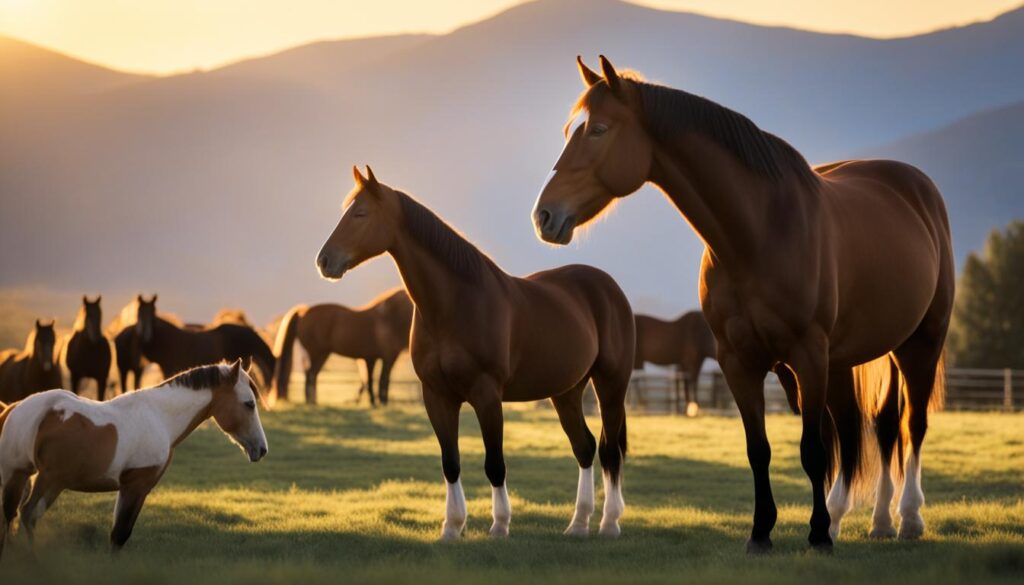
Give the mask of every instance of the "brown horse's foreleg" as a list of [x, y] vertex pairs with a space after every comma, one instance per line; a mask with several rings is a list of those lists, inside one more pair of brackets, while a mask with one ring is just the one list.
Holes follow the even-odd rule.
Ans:
[[801, 441], [801, 463], [811, 483], [813, 506], [810, 524], [809, 542], [813, 548], [826, 552], [831, 551], [833, 544], [829, 531], [831, 524], [830, 515], [827, 507], [825, 490], [826, 478], [832, 465], [831, 454], [826, 448], [823, 438], [823, 430], [828, 382], [828, 340], [822, 332], [811, 332], [803, 345], [794, 348], [787, 363], [793, 370], [797, 380], [799, 394], [801, 398], [801, 411], [803, 426]]
[[382, 405], [386, 406], [389, 401], [390, 376], [396, 360], [393, 357], [392, 359], [383, 359], [378, 388], [378, 392], [380, 397], [380, 401]]
[[441, 536], [442, 540], [454, 540], [460, 537], [465, 527], [467, 514], [465, 498], [460, 478], [461, 467], [458, 443], [458, 432], [460, 401], [450, 396], [439, 394], [424, 382], [423, 389], [423, 400], [430, 421], [441, 448], [442, 469], [447, 488], [446, 505], [446, 514]]
[[607, 374], [595, 371], [591, 377], [599, 404], [602, 421], [602, 429], [598, 446], [598, 451], [602, 466], [602, 472], [605, 497], [599, 533], [604, 536], [617, 537], [620, 533], [619, 521], [624, 512], [625, 505], [622, 493], [622, 469], [627, 449], [625, 399], [630, 373], [627, 369], [624, 374]]
[[326, 361], [328, 355], [313, 355], [311, 352], [309, 356], [310, 362], [305, 374], [305, 399], [307, 404], [313, 405], [317, 405], [317, 378], [319, 373]]
[[472, 404], [480, 424], [485, 450], [485, 473], [492, 486], [492, 508], [493, 522], [489, 532], [491, 537], [508, 537], [511, 511], [506, 482], [506, 467], [503, 454], [503, 414], [501, 400], [496, 388], [474, 393]]
[[583, 411], [582, 398], [587, 383], [585, 379], [581, 384], [566, 393], [551, 399], [563, 429], [569, 439], [575, 457], [579, 466], [579, 477], [575, 511], [569, 525], [564, 534], [571, 536], [588, 536], [590, 519], [595, 509], [593, 466], [597, 445], [596, 440], [587, 426]]
[[2, 558], [5, 542], [11, 532], [14, 520], [17, 516], [19, 507], [23, 499], [31, 472], [27, 471], [13, 471], [4, 480], [2, 493], [3, 525], [0, 529], [0, 558]]
[[122, 486], [118, 494], [114, 514], [114, 523], [110, 535], [111, 553], [117, 553], [122, 549], [130, 537], [139, 514], [152, 487], [147, 483], [141, 484], [130, 484]]
[[724, 347], [720, 345], [719, 361], [728, 386], [735, 400], [742, 419], [746, 440], [748, 461], [754, 478], [755, 501], [752, 530], [746, 546], [748, 553], [757, 554], [768, 552], [772, 547], [770, 536], [777, 519], [777, 509], [772, 492], [769, 472], [771, 449], [765, 428], [764, 377], [768, 371], [748, 367]]
[[[376, 405], [376, 399], [374, 389], [374, 374], [376, 369], [377, 359], [367, 359], [362, 361], [364, 362], [364, 376], [362, 383], [368, 394], [371, 407]], [[384, 403], [383, 398], [381, 398], [381, 402]]]

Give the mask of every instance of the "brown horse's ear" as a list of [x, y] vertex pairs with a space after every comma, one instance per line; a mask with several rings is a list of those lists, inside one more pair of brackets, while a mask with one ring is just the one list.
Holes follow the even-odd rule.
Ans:
[[609, 87], [614, 93], [618, 94], [622, 88], [621, 79], [612, 64], [604, 55], [600, 55], [599, 60], [605, 80]]
[[144, 301], [143, 296], [140, 292], [137, 296], [136, 301], [140, 304], [142, 304]]
[[98, 296], [97, 294], [96, 300], [93, 302], [97, 304], [98, 304], [101, 302], [102, 296], [100, 293]]
[[353, 177], [356, 185], [361, 188], [364, 187], [367, 181], [366, 177], [363, 176], [356, 165], [353, 165], [352, 169]]
[[84, 304], [89, 304], [89, 301], [87, 295], [83, 295], [82, 298], [83, 305]]
[[370, 166], [366, 164], [367, 174], [367, 178], [365, 187], [370, 191], [374, 193], [379, 193], [380, 184], [376, 178]]
[[35, 321], [35, 326], [37, 329], [41, 329], [43, 327], [40, 319], [37, 318]]
[[583, 61], [581, 56], [578, 54], [576, 59], [580, 75], [582, 80], [587, 87], [589, 87], [601, 81], [601, 76], [597, 73], [589, 68]]
[[150, 301], [150, 303], [156, 303], [158, 296], [158, 294], [154, 293]]

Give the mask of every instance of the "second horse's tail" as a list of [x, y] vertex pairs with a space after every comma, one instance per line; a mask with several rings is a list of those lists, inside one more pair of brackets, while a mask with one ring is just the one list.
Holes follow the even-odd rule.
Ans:
[[287, 401], [288, 397], [288, 385], [291, 374], [292, 366], [293, 348], [299, 323], [307, 308], [305, 305], [298, 305], [290, 310], [282, 320], [275, 341], [274, 352], [276, 359], [272, 398]]

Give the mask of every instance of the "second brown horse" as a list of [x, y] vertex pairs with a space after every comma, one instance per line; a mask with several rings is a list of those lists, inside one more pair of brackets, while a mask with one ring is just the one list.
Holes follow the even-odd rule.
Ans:
[[[636, 315], [636, 346], [635, 365], [636, 369], [642, 369], [647, 362], [663, 366], [674, 366], [682, 378], [684, 396], [687, 404], [687, 415], [694, 415], [697, 410], [697, 383], [703, 362], [707, 359], [715, 357], [716, 347], [714, 337], [702, 313], [698, 311], [690, 311], [672, 321], [666, 321], [646, 315]], [[677, 386], [676, 391], [676, 403], [678, 407], [679, 399]]]
[[[316, 259], [321, 274], [330, 280], [340, 279], [346, 271], [384, 252], [392, 255], [415, 307], [411, 339], [411, 359], [423, 386], [423, 401], [442, 450], [442, 466], [447, 485], [447, 511], [441, 537], [448, 540], [460, 537], [468, 514], [461, 483], [458, 438], [459, 409], [467, 401], [477, 413], [485, 447], [485, 472], [492, 486], [493, 536], [507, 536], [511, 514], [503, 453], [503, 403], [551, 398], [580, 467], [577, 509], [566, 534], [587, 536], [594, 507], [593, 457], [598, 451], [603, 467], [605, 498], [600, 534], [616, 536], [624, 506], [621, 494], [621, 466], [626, 450], [625, 395], [632, 368], [634, 347], [633, 314], [622, 291], [610, 276], [590, 266], [572, 265], [537, 273], [524, 278], [513, 278], [428, 209], [405, 194], [379, 183], [368, 168], [368, 178], [353, 169], [356, 186], [348, 199], [346, 211]], [[603, 427], [599, 447], [587, 427], [581, 400], [588, 381], [593, 382], [600, 408]]]
[[275, 345], [277, 360], [273, 398], [287, 400], [288, 384], [292, 368], [293, 346], [297, 340], [308, 355], [305, 374], [305, 399], [308, 404], [317, 403], [317, 376], [329, 356], [333, 353], [359, 360], [361, 364], [362, 385], [358, 394], [367, 389], [371, 405], [375, 403], [373, 377], [377, 362], [382, 363], [378, 388], [381, 404], [387, 405], [391, 371], [400, 353], [408, 347], [413, 306], [404, 290], [398, 289], [386, 293], [362, 309], [352, 309], [338, 304], [300, 305], [292, 308], [281, 322]]

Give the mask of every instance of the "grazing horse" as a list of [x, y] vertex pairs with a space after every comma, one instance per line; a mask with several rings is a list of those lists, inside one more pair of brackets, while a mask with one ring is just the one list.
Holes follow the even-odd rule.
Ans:
[[102, 297], [98, 296], [95, 301], [90, 301], [83, 295], [82, 303], [74, 324], [73, 333], [64, 348], [64, 362], [69, 370], [71, 382], [71, 391], [78, 394], [82, 380], [86, 378], [93, 378], [97, 384], [97, 400], [104, 401], [111, 364], [111, 352], [110, 343], [101, 330], [102, 314], [100, 303]]
[[[252, 379], [241, 367], [240, 360], [231, 365], [208, 365], [186, 371], [153, 388], [121, 395], [107, 402], [90, 401], [65, 390], [51, 390], [25, 399], [0, 415], [0, 480], [4, 521], [0, 533], [0, 554], [15, 517], [20, 514], [21, 524], [31, 542], [36, 523], [63, 491], [118, 491], [110, 542], [114, 551], [120, 550], [127, 541], [146, 498], [168, 468], [175, 447], [209, 417], [256, 463], [267, 453], [267, 443], [257, 409], [259, 394]], [[27, 500], [23, 497], [32, 475], [37, 473]]]
[[413, 310], [412, 303], [404, 289], [386, 292], [364, 308], [354, 310], [337, 304], [301, 305], [292, 308], [282, 321], [275, 345], [277, 360], [273, 397], [286, 400], [292, 365], [293, 346], [297, 340], [309, 357], [305, 375], [305, 395], [307, 404], [315, 404], [317, 400], [317, 376], [329, 356], [333, 353], [359, 360], [362, 385], [357, 396], [357, 403], [364, 389], [368, 392], [371, 405], [375, 404], [373, 377], [377, 362], [382, 362], [378, 388], [381, 405], [387, 405], [390, 375], [398, 355], [408, 347]]
[[[748, 551], [768, 551], [777, 514], [769, 479], [770, 446], [765, 432], [763, 384], [767, 370], [784, 366], [797, 393], [802, 420], [801, 461], [814, 495], [809, 540], [816, 549], [831, 551], [853, 484], [863, 476], [862, 428], [873, 422], [882, 458], [872, 536], [895, 536], [889, 509], [894, 490], [889, 468], [894, 447], [906, 445], [905, 484], [899, 506], [901, 539], [922, 535], [921, 446], [926, 433], [929, 407], [943, 398], [942, 353], [954, 296], [954, 271], [949, 223], [941, 195], [928, 176], [908, 164], [887, 160], [845, 161], [812, 168], [794, 148], [741, 115], [707, 99], [679, 90], [648, 83], [633, 74], [619, 75], [603, 56], [600, 75], [577, 60], [586, 89], [574, 108], [565, 147], [536, 203], [532, 219], [541, 240], [565, 245], [575, 230], [593, 219], [615, 199], [631, 194], [649, 180], [664, 192], [705, 243], [699, 291], [703, 310], [718, 343], [718, 359], [742, 415], [755, 487], [754, 521]], [[833, 486], [826, 504], [826, 484]]]
[[20, 351], [13, 349], [0, 352], [0, 401], [15, 402], [35, 393], [50, 389], [59, 388], [63, 385], [61, 370], [57, 359], [55, 321], [44, 325], [37, 319], [34, 328], [28, 335], [24, 349]]
[[458, 438], [459, 410], [465, 401], [473, 407], [479, 420], [485, 448], [485, 473], [492, 486], [493, 536], [507, 536], [511, 514], [503, 453], [503, 403], [551, 399], [580, 466], [576, 511], [566, 534], [587, 536], [594, 507], [593, 461], [596, 443], [584, 420], [582, 398], [588, 380], [592, 380], [600, 407], [603, 427], [599, 447], [606, 494], [600, 534], [615, 536], [621, 532], [618, 523], [624, 507], [621, 491], [621, 468], [626, 450], [625, 396], [632, 368], [634, 345], [632, 308], [611, 276], [590, 266], [572, 265], [541, 272], [522, 278], [512, 277], [428, 209], [409, 196], [378, 182], [368, 167], [368, 178], [353, 169], [356, 186], [346, 201], [347, 209], [316, 259], [321, 275], [334, 281], [362, 262], [386, 252], [394, 259], [415, 309], [410, 343], [412, 362], [423, 386], [423, 400], [442, 452], [442, 470], [447, 483], [447, 512], [441, 538], [458, 539], [465, 526], [466, 506], [461, 483]]
[[[663, 366], [675, 366], [682, 376], [684, 394], [687, 405], [687, 414], [693, 416], [697, 411], [697, 382], [704, 360], [715, 356], [715, 342], [714, 337], [702, 313], [698, 311], [692, 311], [684, 314], [673, 321], [666, 321], [646, 315], [636, 314], [635, 319], [636, 342], [635, 369], [642, 369], [645, 362]], [[678, 388], [676, 388], [676, 401], [678, 405]]]
[[252, 328], [231, 324], [223, 324], [213, 328], [194, 331], [181, 327], [156, 313], [156, 295], [150, 301], [139, 299], [138, 316], [135, 329], [142, 355], [147, 359], [159, 365], [165, 376], [173, 376], [183, 371], [200, 365], [216, 363], [225, 360], [243, 359], [247, 364], [251, 360], [255, 363], [265, 385], [271, 382], [276, 361], [270, 347]]

